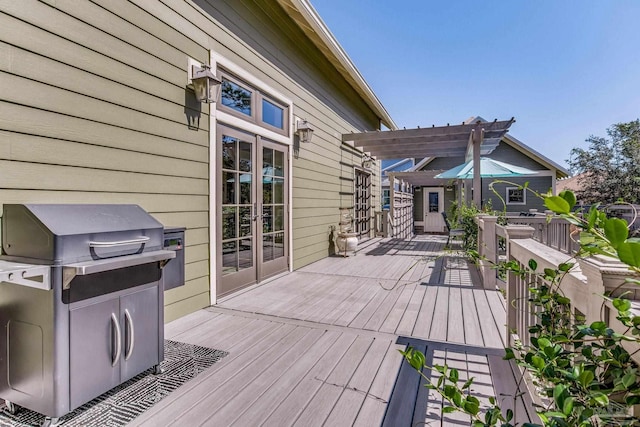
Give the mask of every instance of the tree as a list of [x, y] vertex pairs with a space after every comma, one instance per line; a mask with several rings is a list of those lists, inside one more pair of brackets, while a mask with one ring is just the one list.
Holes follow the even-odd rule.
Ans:
[[585, 140], [589, 143], [588, 149], [576, 148], [571, 149], [571, 158], [568, 162], [572, 172], [576, 174], [581, 173], [583, 174], [579, 181], [581, 188], [577, 193], [578, 198], [586, 203], [599, 203], [609, 204], [621, 200], [628, 203], [640, 203], [640, 120], [630, 121], [632, 122], [615, 124], [607, 129], [608, 138], [591, 136]]

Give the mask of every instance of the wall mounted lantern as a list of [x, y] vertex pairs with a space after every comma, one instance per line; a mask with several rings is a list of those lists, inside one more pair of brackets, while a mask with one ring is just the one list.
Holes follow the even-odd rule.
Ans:
[[371, 168], [373, 164], [373, 158], [367, 154], [365, 153], [362, 158], [362, 167], [365, 169], [371, 169]]
[[199, 102], [210, 103], [215, 103], [220, 92], [222, 82], [215, 75], [211, 70], [210, 66], [203, 64], [202, 66], [192, 65], [192, 74], [191, 81], [195, 96]]
[[314, 130], [307, 120], [301, 120], [297, 122], [296, 133], [298, 136], [301, 143], [306, 143], [311, 142], [312, 135]]

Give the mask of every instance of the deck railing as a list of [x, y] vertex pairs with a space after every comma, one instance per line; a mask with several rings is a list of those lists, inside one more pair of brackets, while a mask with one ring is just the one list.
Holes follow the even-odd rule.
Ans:
[[[480, 275], [485, 288], [494, 289], [501, 284], [492, 265], [502, 260], [512, 261], [523, 267], [528, 265], [530, 259], [536, 259], [538, 273], [546, 268], [556, 269], [558, 265], [569, 261], [576, 262], [575, 267], [562, 279], [561, 288], [563, 294], [571, 300], [571, 309], [573, 314], [584, 316], [586, 323], [604, 319], [615, 332], [625, 333], [625, 328], [615, 318], [615, 308], [601, 296], [607, 293], [622, 295], [632, 300], [632, 311], [640, 313], [640, 287], [634, 284], [626, 284], [624, 280], [632, 274], [626, 266], [615, 259], [598, 255], [583, 259], [574, 259], [573, 255], [553, 247], [540, 241], [540, 229], [534, 226], [522, 224], [501, 226], [496, 224], [497, 216], [480, 216], [477, 221], [479, 226], [478, 245], [479, 254], [493, 257], [480, 262]], [[516, 338], [526, 345], [530, 345], [529, 328], [537, 322], [534, 310], [529, 302], [530, 290], [543, 284], [545, 280], [539, 276], [531, 274], [525, 277], [508, 272], [503, 283], [506, 301], [507, 315], [504, 336], [507, 346], [512, 346]], [[631, 354], [640, 349], [640, 345], [625, 343]], [[632, 356], [640, 364], [640, 351]], [[504, 255], [500, 256], [500, 246], [504, 247]], [[502, 245], [499, 239], [504, 239]]]

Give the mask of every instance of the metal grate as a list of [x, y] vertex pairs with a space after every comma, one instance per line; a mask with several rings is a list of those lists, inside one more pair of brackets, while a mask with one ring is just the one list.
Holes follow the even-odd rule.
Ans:
[[[142, 373], [82, 406], [61, 418], [56, 426], [73, 427], [83, 427], [94, 426], [117, 427], [124, 426], [154, 405], [190, 379], [194, 378], [228, 354], [227, 352], [185, 343], [165, 340], [165, 360], [161, 363], [164, 373], [155, 376], [150, 369]], [[5, 406], [0, 405], [0, 427], [26, 427], [42, 424], [45, 419], [44, 415], [22, 408], [16, 415], [12, 415], [7, 412]]]

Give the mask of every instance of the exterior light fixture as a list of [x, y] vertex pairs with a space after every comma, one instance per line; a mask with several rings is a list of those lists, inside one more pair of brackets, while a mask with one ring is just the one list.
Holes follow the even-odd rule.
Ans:
[[298, 135], [300, 143], [306, 143], [311, 142], [312, 135], [314, 130], [307, 120], [301, 120], [297, 122], [296, 134]]
[[210, 103], [215, 103], [218, 97], [221, 87], [221, 80], [219, 80], [211, 70], [210, 66], [203, 64], [201, 68], [192, 64], [192, 76], [191, 81], [195, 96], [199, 102]]
[[365, 169], [371, 169], [373, 162], [373, 158], [370, 156], [366, 154], [364, 154], [362, 158], [362, 167]]

